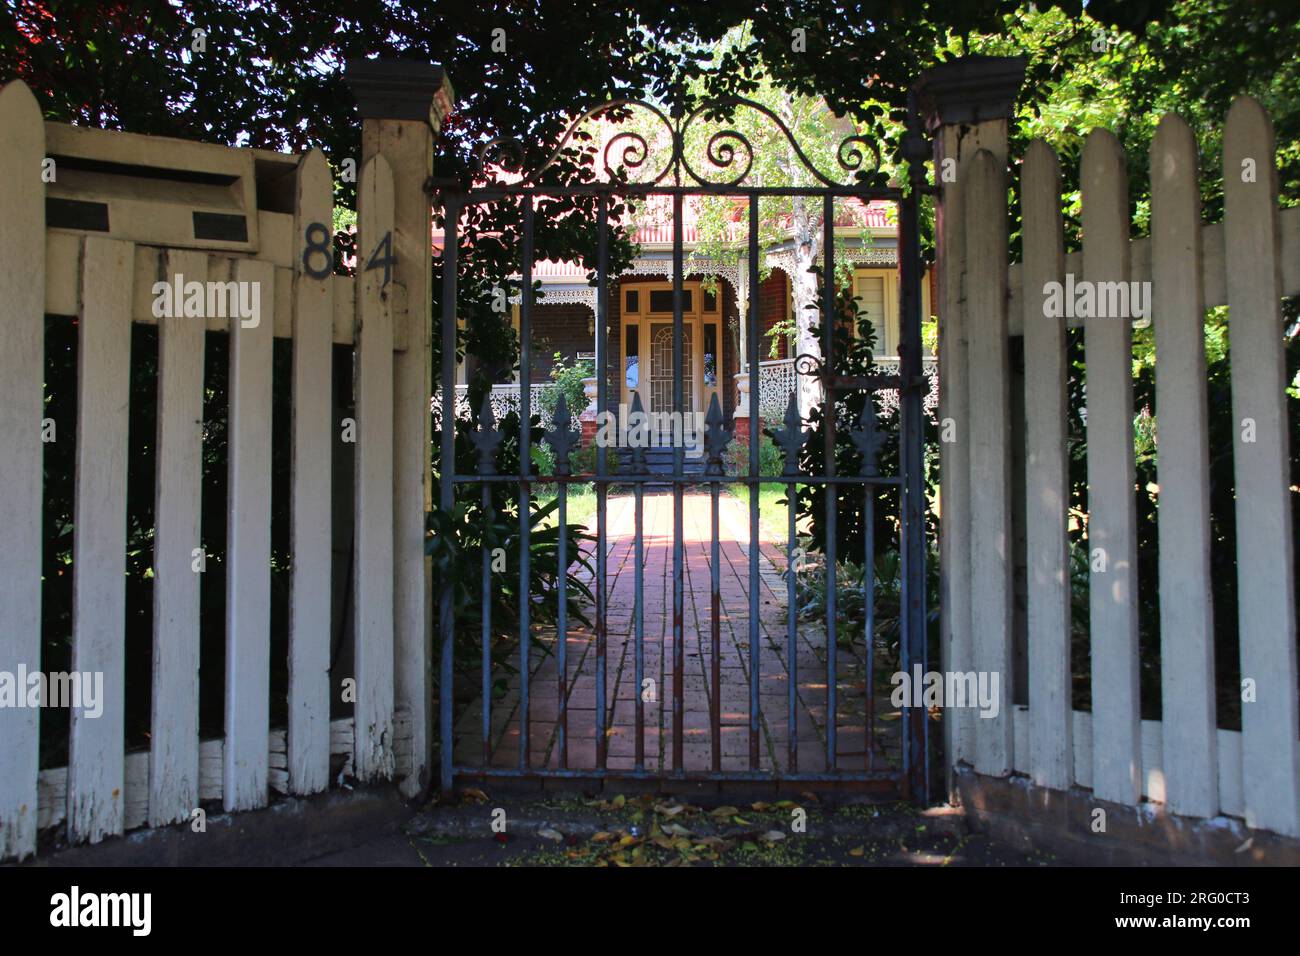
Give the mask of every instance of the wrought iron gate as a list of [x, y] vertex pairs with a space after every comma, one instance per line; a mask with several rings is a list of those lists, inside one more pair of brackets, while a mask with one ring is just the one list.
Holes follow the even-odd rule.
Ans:
[[[446, 226], [442, 307], [441, 463], [454, 461], [456, 346], [458, 221], [467, 207], [509, 199], [521, 206], [519, 412], [526, 424], [534, 410], [530, 341], [533, 318], [534, 220], [538, 198], [594, 196], [597, 204], [596, 406], [602, 415], [609, 409], [610, 207], [619, 198], [666, 197], [672, 207], [673, 410], [683, 411], [683, 202], [693, 196], [735, 197], [748, 205], [748, 369], [758, 370], [761, 321], [759, 302], [759, 198], [798, 195], [823, 209], [823, 275], [834, 275], [836, 199], [888, 200], [899, 206], [900, 364], [898, 376], [848, 376], [835, 374], [836, 301], [823, 282], [820, 356], [799, 356], [799, 373], [817, 378], [825, 408], [852, 390], [898, 389], [901, 418], [898, 474], [878, 475], [876, 417], [869, 411], [853, 426], [852, 441], [864, 454], [860, 474], [835, 473], [835, 415], [826, 416], [824, 473], [801, 473], [798, 450], [809, 439], [792, 393], [784, 428], [770, 432], [786, 452], [786, 469], [780, 477], [760, 477], [759, 440], [750, 440], [748, 474], [727, 476], [720, 465], [727, 435], [715, 396], [704, 433], [708, 464], [704, 474], [684, 474], [682, 441], [674, 442], [672, 475], [649, 475], [641, 448], [631, 450], [631, 473], [613, 468], [606, 447], [597, 448], [594, 475], [571, 475], [569, 456], [577, 441], [569, 411], [561, 403], [548, 439], [556, 455], [555, 475], [537, 475], [525, 449], [517, 476], [495, 474], [494, 453], [500, 439], [488, 407], [476, 418], [479, 474], [456, 474], [441, 466], [441, 508], [450, 513], [457, 485], [479, 486], [486, 502], [489, 484], [504, 482], [517, 486], [519, 498], [520, 595], [529, 595], [530, 498], [538, 482], [558, 485], [560, 526], [564, 526], [569, 486], [589, 482], [596, 491], [595, 602], [595, 762], [577, 767], [569, 758], [567, 633], [565, 575], [558, 574], [556, 766], [533, 766], [530, 755], [530, 671], [533, 637], [528, 599], [520, 604], [517, 766], [493, 766], [490, 752], [492, 684], [490, 621], [482, 620], [481, 763], [456, 758], [452, 687], [455, 659], [451, 584], [441, 585], [441, 771], [444, 790], [458, 777], [670, 778], [713, 781], [777, 779], [808, 784], [834, 781], [897, 788], [919, 800], [929, 800], [926, 708], [903, 707], [901, 766], [873, 767], [875, 606], [873, 535], [866, 533], [864, 599], [865, 627], [864, 767], [839, 767], [837, 720], [836, 496], [826, 495], [825, 770], [799, 770], [795, 576], [787, 571], [788, 753], [770, 769], [760, 767], [760, 529], [759, 484], [854, 486], [893, 489], [900, 497], [900, 664], [907, 674], [926, 670], [922, 394], [928, 383], [922, 373], [918, 195], [926, 190], [923, 164], [929, 152], [914, 120], [904, 150], [910, 162], [910, 189], [837, 183], [815, 168], [783, 123], [761, 104], [738, 100], [708, 109], [709, 117], [746, 107], [762, 113], [785, 135], [817, 185], [779, 188], [747, 183], [754, 149], [741, 133], [725, 128], [708, 139], [706, 154], [715, 171], [736, 172], [738, 151], [749, 158], [734, 176], [713, 182], [693, 170], [685, 146], [688, 131], [706, 109], [673, 122], [653, 105], [629, 100], [603, 104], [577, 117], [545, 164], [531, 172], [523, 172], [521, 144], [503, 138], [483, 145], [479, 158], [512, 150], [521, 179], [510, 184], [440, 192]], [[613, 484], [632, 487], [635, 498], [635, 689], [644, 686], [643, 516], [647, 486], [670, 485], [673, 502], [671, 768], [659, 771], [646, 767], [644, 696], [635, 694], [635, 765], [629, 770], [608, 767], [607, 635], [607, 497]], [[719, 491], [727, 482], [749, 486], [748, 623], [748, 767], [724, 769], [721, 755], [719, 645]], [[684, 759], [683, 495], [688, 486], [706, 487], [711, 497], [711, 769], [687, 769]], [[606, 142], [603, 155], [608, 180], [566, 185], [539, 181], [582, 123], [614, 108], [648, 110], [671, 142], [669, 160], [652, 180], [629, 182], [626, 171], [644, 166], [653, 144], [637, 131], [618, 133]], [[863, 172], [867, 151], [879, 162], [879, 151], [862, 136], [847, 137], [836, 155], [845, 173]], [[747, 395], [751, 429], [760, 429], [760, 388], [754, 375]], [[795, 507], [790, 506], [786, 557], [795, 561]], [[483, 550], [483, 616], [489, 609], [488, 554]], [[623, 173], [610, 165], [611, 150], [622, 140]], [[574, 559], [560, 534], [560, 568]], [[876, 496], [865, 494], [868, 528]]]

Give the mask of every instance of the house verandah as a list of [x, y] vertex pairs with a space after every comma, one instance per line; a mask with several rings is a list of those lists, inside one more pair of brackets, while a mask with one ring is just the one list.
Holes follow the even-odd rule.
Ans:
[[[722, 260], [695, 252], [702, 243], [694, 209], [686, 206], [683, 227], [684, 413], [703, 415], [715, 395], [738, 441], [747, 441], [750, 433], [747, 393], [751, 380], [744, 362], [751, 326], [743, 236], [732, 237], [733, 254]], [[672, 226], [628, 226], [640, 251], [630, 268], [612, 280], [609, 298], [608, 383], [611, 409], [630, 409], [637, 394], [646, 413], [661, 414], [672, 411]], [[570, 410], [583, 424], [584, 445], [596, 434], [596, 289], [581, 263], [541, 261], [533, 265], [533, 278], [541, 284], [533, 305], [530, 380], [537, 387], [550, 382], [553, 369], [587, 363], [587, 408]], [[881, 374], [897, 374], [900, 333], [897, 222], [889, 203], [873, 202], [844, 213], [836, 225], [837, 261], [851, 264], [853, 292], [876, 332], [875, 360]], [[779, 421], [796, 386], [795, 311], [791, 277], [797, 267], [793, 242], [788, 237], [764, 247], [760, 266], [759, 367], [760, 413], [765, 424]], [[491, 401], [497, 419], [519, 406], [518, 368], [493, 384]], [[925, 405], [931, 411], [937, 404], [937, 359], [927, 347], [924, 366], [932, 384]], [[933, 274], [924, 273], [922, 315], [930, 320]], [[461, 397], [466, 393], [467, 364], [462, 361], [457, 368], [457, 391]], [[884, 411], [897, 411], [897, 392], [882, 394]], [[519, 334], [519, 296], [511, 297], [512, 325]], [[551, 425], [533, 397], [532, 406], [548, 429]], [[688, 457], [699, 456], [698, 441], [689, 441]], [[439, 248], [443, 235], [434, 233], [434, 248]]]

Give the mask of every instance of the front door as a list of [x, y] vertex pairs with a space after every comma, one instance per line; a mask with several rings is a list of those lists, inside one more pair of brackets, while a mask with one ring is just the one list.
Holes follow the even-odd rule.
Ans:
[[[649, 370], [650, 400], [647, 411], [655, 415], [655, 421], [665, 423], [670, 419], [666, 417], [674, 408], [673, 323], [650, 323], [650, 366]], [[694, 323], [683, 323], [682, 353], [683, 365], [682, 433], [688, 441], [687, 452], [697, 450], [698, 436], [693, 426], [695, 384]], [[651, 431], [651, 444], [668, 445], [672, 443], [673, 430], [662, 427]]]

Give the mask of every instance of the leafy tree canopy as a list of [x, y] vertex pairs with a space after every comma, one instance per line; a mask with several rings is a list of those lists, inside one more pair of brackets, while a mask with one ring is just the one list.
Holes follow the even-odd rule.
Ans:
[[[1189, 118], [1211, 157], [1230, 97], [1244, 91], [1260, 96], [1277, 123], [1284, 198], [1300, 197], [1300, 114], [1294, 50], [1300, 29], [1300, 6], [1286, 0], [1101, 0], [1034, 5], [1004, 0], [962, 0], [921, 8], [895, 0], [796, 0], [758, 5], [732, 0], [689, 5], [663, 0], [623, 4], [597, 0], [475, 0], [308, 2], [304, 0], [196, 0], [183, 6], [159, 0], [13, 0], [0, 15], [0, 77], [25, 79], [51, 118], [93, 126], [287, 150], [320, 147], [335, 165], [360, 154], [360, 123], [341, 68], [346, 59], [380, 54], [445, 64], [456, 90], [456, 107], [439, 140], [438, 175], [468, 178], [475, 146], [497, 135], [517, 135], [526, 145], [525, 165], [534, 166], [553, 149], [575, 108], [622, 96], [649, 97], [679, 114], [704, 99], [784, 89], [793, 97], [816, 98], [884, 143], [889, 156], [910, 83], [922, 69], [956, 55], [975, 52], [1027, 55], [1028, 70], [1013, 156], [1029, 135], [1045, 134], [1062, 152], [1067, 176], [1088, 127], [1105, 124], [1117, 129], [1127, 150], [1139, 229], [1146, 186], [1145, 149], [1160, 112], [1177, 110]], [[517, 210], [499, 204], [474, 211], [464, 229], [477, 254], [461, 259], [469, 348], [497, 367], [515, 361], [500, 319], [486, 307], [487, 291], [515, 272], [518, 253]], [[594, 200], [551, 201], [538, 211], [538, 256], [594, 262]], [[556, 178], [590, 178], [595, 151], [582, 143], [553, 169]], [[1206, 173], [1207, 217], [1216, 215], [1216, 175]], [[337, 203], [351, 206], [353, 185], [339, 179]], [[729, 31], [747, 23], [744, 43], [722, 44]], [[1114, 41], [1097, 53], [1093, 43], [1098, 26]], [[614, 267], [631, 254], [624, 241], [614, 247]], [[194, 50], [195, 29], [206, 31], [202, 51]]]

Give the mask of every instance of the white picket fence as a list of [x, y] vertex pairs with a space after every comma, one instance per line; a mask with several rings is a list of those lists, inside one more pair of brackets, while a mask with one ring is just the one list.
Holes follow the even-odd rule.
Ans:
[[[944, 445], [945, 668], [1002, 673], [1000, 716], [980, 719], [973, 710], [948, 710], [950, 758], [986, 775], [1028, 774], [1036, 785], [1057, 789], [1088, 786], [1099, 799], [1132, 806], [1146, 799], [1184, 817], [1239, 816], [1250, 826], [1300, 836], [1300, 767], [1293, 555], [1282, 296], [1300, 294], [1300, 209], [1279, 210], [1272, 124], [1257, 101], [1241, 97], [1227, 116], [1223, 155], [1225, 212], [1222, 224], [1202, 224], [1195, 139], [1177, 115], [1162, 119], [1150, 153], [1152, 190], [1150, 238], [1130, 240], [1127, 179], [1122, 148], [1110, 131], [1093, 131], [1082, 155], [1082, 253], [1063, 255], [1059, 163], [1043, 141], [1033, 142], [1020, 166], [1025, 261], [1007, 267], [1005, 162], [984, 148], [965, 159], [956, 187], [945, 192], [948, 256], [941, 345], [942, 419], [950, 419], [958, 440]], [[1140, 720], [1137, 567], [1130, 321], [1113, 318], [1046, 318], [1042, 289], [1069, 274], [1090, 282], [1151, 281], [1159, 439], [1159, 560], [1162, 720]], [[1254, 702], [1243, 703], [1241, 732], [1217, 728], [1211, 595], [1206, 370], [1203, 332], [1206, 309], [1229, 306], [1241, 675], [1254, 683]], [[1090, 551], [1091, 714], [1071, 706], [1065, 338], [1067, 326], [1084, 328], [1087, 370], [1088, 547]], [[1024, 335], [1025, 497], [1029, 706], [1011, 707], [1013, 591], [1012, 492], [1015, 461], [1007, 338]]]
[[[201, 800], [219, 800], [230, 812], [267, 805], [270, 790], [307, 795], [331, 786], [331, 753], [346, 754], [358, 780], [404, 779], [408, 791], [425, 771], [428, 661], [423, 476], [428, 466], [427, 391], [419, 375], [426, 362], [384, 268], [358, 272], [358, 278], [309, 275], [304, 258], [308, 224], [333, 222], [331, 170], [319, 150], [296, 158], [256, 152], [258, 164], [281, 162], [294, 176], [293, 213], [257, 211], [256, 250], [234, 256], [46, 228], [46, 189], [40, 176], [49, 135], [83, 135], [45, 122], [27, 86], [14, 81], [0, 89], [0, 161], [9, 172], [0, 190], [0, 449], [0, 671], [41, 670], [42, 436], [45, 314], [75, 316], [80, 329], [71, 666], [104, 675], [104, 713], [97, 719], [72, 711], [68, 767], [39, 770], [39, 710], [0, 707], [0, 860], [31, 855], [39, 829], [65, 821], [70, 842], [94, 842], [131, 828], [187, 821]], [[131, 323], [159, 324], [153, 610], [152, 723], [148, 753], [125, 754], [125, 556]], [[205, 329], [230, 335], [224, 739], [199, 740], [200, 598], [191, 556], [199, 542]], [[332, 345], [356, 349], [356, 428], [354, 520], [355, 720], [330, 722], [332, 447], [341, 427], [332, 418]], [[288, 726], [269, 726], [272, 338], [293, 339], [291, 523]], [[259, 282], [263, 320], [255, 328], [227, 318], [154, 318], [152, 284], [177, 272], [192, 280]], [[359, 177], [360, 248], [368, 250], [394, 229], [394, 174], [383, 154], [366, 161]], [[228, 150], [253, 170], [250, 150]]]

